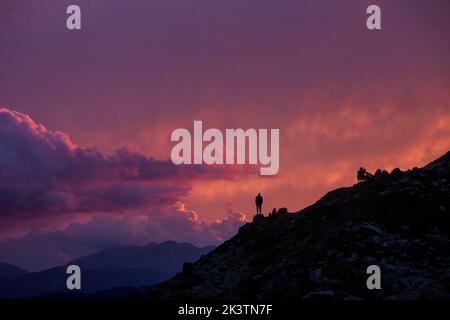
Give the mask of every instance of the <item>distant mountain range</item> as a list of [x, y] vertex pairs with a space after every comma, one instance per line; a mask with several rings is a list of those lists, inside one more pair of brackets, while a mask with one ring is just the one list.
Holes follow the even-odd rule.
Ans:
[[[281, 209], [275, 214], [268, 217], [257, 215], [252, 222], [241, 227], [236, 235], [193, 264], [186, 264], [181, 272], [171, 279], [152, 288], [150, 299], [266, 299], [403, 299], [450, 299], [450, 152], [421, 169], [416, 168], [406, 171], [395, 169], [391, 173], [381, 170], [351, 187], [338, 189], [330, 192], [314, 204], [297, 213], [287, 213], [287, 209]], [[368, 290], [366, 283], [368, 276], [367, 267], [371, 265], [378, 265], [381, 271], [381, 290]]]
[[10, 279], [17, 278], [24, 275], [28, 273], [28, 272], [23, 269], [13, 265], [5, 263], [0, 263], [0, 281], [3, 279]]
[[66, 287], [66, 280], [68, 276], [66, 272], [66, 266], [62, 266], [39, 272], [28, 273], [20, 268], [6, 264], [0, 264], [0, 298], [30, 297], [43, 295], [51, 297], [53, 292], [60, 292], [52, 296], [61, 296], [74, 297], [99, 291], [104, 291], [107, 297], [110, 291], [114, 297], [114, 290], [109, 290], [118, 287], [127, 287], [126, 291], [131, 291], [132, 287], [150, 286], [172, 277], [176, 272], [181, 271], [184, 262], [193, 262], [214, 248], [211, 246], [199, 248], [187, 243], [179, 243], [171, 241], [158, 244], [153, 243], [143, 247], [131, 246], [107, 249], [75, 260], [66, 265], [75, 264], [81, 267], [82, 290], [75, 292], [69, 292]]

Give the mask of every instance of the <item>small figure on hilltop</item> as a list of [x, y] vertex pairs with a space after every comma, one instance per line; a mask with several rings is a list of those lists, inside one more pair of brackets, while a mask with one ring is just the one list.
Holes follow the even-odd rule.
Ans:
[[256, 206], [257, 212], [257, 214], [262, 214], [262, 210], [263, 198], [259, 192], [255, 199]]

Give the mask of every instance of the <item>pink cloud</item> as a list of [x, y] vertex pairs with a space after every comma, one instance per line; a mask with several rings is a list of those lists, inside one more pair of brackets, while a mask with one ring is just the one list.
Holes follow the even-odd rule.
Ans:
[[119, 212], [171, 205], [187, 194], [191, 187], [193, 181], [204, 179], [227, 179], [244, 172], [232, 168], [199, 166], [175, 166], [169, 161], [156, 160], [130, 149], [122, 148], [106, 156], [94, 149], [81, 148], [71, 141], [67, 135], [61, 132], [49, 130], [45, 127], [33, 121], [29, 116], [4, 108], [0, 108], [0, 220], [16, 220], [38, 219], [53, 215], [61, 215], [67, 213]]

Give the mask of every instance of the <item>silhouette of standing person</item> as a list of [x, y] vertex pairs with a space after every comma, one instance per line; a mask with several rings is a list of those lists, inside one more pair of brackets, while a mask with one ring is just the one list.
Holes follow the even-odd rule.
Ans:
[[259, 192], [255, 199], [256, 206], [257, 212], [257, 214], [261, 214], [262, 209], [261, 211], [263, 200], [263, 198]]

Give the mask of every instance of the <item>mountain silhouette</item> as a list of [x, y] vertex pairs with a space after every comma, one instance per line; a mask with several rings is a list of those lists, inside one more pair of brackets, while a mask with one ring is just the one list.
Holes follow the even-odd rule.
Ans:
[[[314, 204], [296, 213], [287, 213], [287, 209], [282, 209], [269, 217], [255, 216], [254, 221], [241, 227], [236, 235], [193, 264], [185, 264], [183, 270], [171, 279], [154, 287], [150, 292], [151, 299], [394, 299], [450, 299], [450, 152], [421, 169], [416, 168], [404, 172], [395, 168], [391, 173], [380, 171], [366, 180], [352, 186], [331, 191]], [[381, 290], [368, 290], [366, 283], [368, 276], [367, 267], [371, 265], [378, 265], [381, 270]]]
[[176, 272], [181, 270], [183, 263], [194, 261], [214, 248], [210, 246], [199, 248], [187, 243], [178, 243], [174, 241], [169, 241], [158, 244], [153, 243], [143, 247], [131, 246], [107, 249], [75, 260], [66, 265], [74, 264], [81, 267], [82, 290], [75, 292], [70, 292], [66, 287], [66, 280], [68, 276], [66, 272], [67, 266], [62, 266], [39, 272], [29, 273], [14, 278], [0, 279], [0, 298], [27, 297], [44, 295], [54, 292], [60, 292], [52, 297], [59, 296], [75, 297], [117, 287], [133, 287], [150, 286], [172, 277]]
[[23, 269], [13, 265], [5, 263], [0, 263], [0, 279], [12, 279], [17, 278], [26, 274], [28, 272]]
[[180, 270], [184, 262], [192, 262], [202, 255], [207, 253], [213, 249], [213, 246], [208, 246], [201, 248], [196, 247], [188, 243], [180, 243], [173, 241], [167, 241], [159, 244], [155, 243], [151, 243], [143, 247], [131, 246], [107, 249], [72, 261], [71, 264], [79, 265], [82, 269], [93, 270], [104, 270], [143, 269], [157, 270], [168, 275], [173, 275]]

